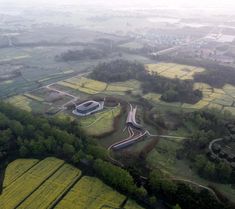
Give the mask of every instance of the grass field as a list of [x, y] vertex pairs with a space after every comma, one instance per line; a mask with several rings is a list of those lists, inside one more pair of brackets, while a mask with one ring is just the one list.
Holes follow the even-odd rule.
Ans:
[[146, 69], [151, 73], [156, 73], [162, 76], [169, 78], [178, 78], [184, 80], [189, 80], [193, 79], [193, 78], [196, 73], [200, 73], [204, 71], [205, 71], [205, 69], [192, 66], [176, 64], [177, 63], [159, 63], [157, 64], [150, 64], [146, 65]]
[[102, 206], [107, 206], [115, 208], [119, 208], [119, 207], [123, 202], [125, 200], [125, 196], [122, 195], [118, 193], [111, 188], [107, 186], [101, 181], [98, 179], [93, 177], [89, 177], [85, 176], [75, 185], [63, 199], [55, 208], [56, 209], [81, 209], [85, 208], [94, 209], [102, 208]]
[[94, 136], [98, 136], [112, 131], [114, 127], [114, 118], [118, 116], [121, 112], [121, 107], [119, 106], [112, 109], [109, 109], [105, 111], [100, 112], [90, 116], [83, 118], [80, 119], [80, 122], [84, 131], [89, 135]]
[[[0, 209], [13, 209], [17, 208], [22, 209], [47, 209], [51, 208], [64, 209], [80, 209], [115, 208], [119, 208], [124, 202], [126, 198], [125, 196], [117, 192], [110, 187], [106, 185], [100, 180], [94, 177], [85, 176], [81, 177], [82, 174], [80, 170], [56, 158], [50, 157], [41, 161], [34, 159], [18, 159], [9, 164], [5, 172], [4, 187], [3, 192], [0, 197]], [[137, 203], [129, 199], [124, 207], [126, 209], [143, 209]]]
[[155, 148], [149, 154], [147, 158], [147, 163], [153, 168], [160, 168], [168, 172], [172, 172], [172, 171], [174, 168], [176, 160], [176, 151], [181, 147], [180, 143], [163, 139], [161, 139]]

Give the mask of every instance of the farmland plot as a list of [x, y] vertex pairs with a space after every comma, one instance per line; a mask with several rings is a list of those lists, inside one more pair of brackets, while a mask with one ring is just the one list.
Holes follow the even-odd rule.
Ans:
[[34, 159], [18, 159], [9, 164], [5, 173], [4, 181], [3, 186], [4, 188], [11, 184], [13, 182], [19, 177], [24, 174], [24, 173], [38, 162], [39, 162], [38, 160]]
[[107, 85], [106, 83], [90, 79], [83, 77], [75, 77], [68, 79], [57, 83], [60, 85], [65, 86], [70, 88], [75, 89], [88, 94], [95, 94], [103, 91], [106, 89]]
[[8, 102], [14, 106], [26, 111], [31, 112], [32, 110], [31, 106], [30, 105], [30, 104], [32, 100], [31, 100], [28, 98], [24, 96], [20, 95], [16, 96], [15, 96], [8, 99], [7, 102]]
[[159, 63], [157, 64], [150, 64], [146, 65], [146, 68], [149, 73], [154, 74], [152, 73], [157, 73], [157, 74], [171, 79], [178, 78], [182, 80], [192, 80], [194, 76], [196, 73], [200, 73], [205, 71], [205, 69], [192, 66], [176, 64], [174, 63]]
[[31, 195], [17, 208], [22, 209], [36, 209], [34, 208], [41, 209], [48, 208], [57, 198], [58, 196], [66, 190], [69, 185], [79, 178], [81, 174], [80, 170], [79, 170], [72, 166], [68, 164], [65, 164], [55, 173]]
[[123, 202], [125, 200], [125, 196], [122, 195], [115, 191], [111, 188], [98, 179], [97, 178], [85, 176], [77, 183], [75, 185], [61, 201], [55, 208], [56, 209], [83, 209], [87, 208], [92, 209], [102, 208], [102, 206], [107, 206], [115, 208], [119, 208], [119, 207]]
[[64, 161], [54, 158], [46, 158], [45, 160], [41, 161], [35, 166], [26, 173], [20, 177], [10, 185], [3, 190], [3, 194], [0, 197], [0, 205], [2, 205], [4, 209], [11, 209], [16, 207], [19, 205], [41, 185], [48, 178], [54, 173], [56, 172], [56, 170], [64, 164]]

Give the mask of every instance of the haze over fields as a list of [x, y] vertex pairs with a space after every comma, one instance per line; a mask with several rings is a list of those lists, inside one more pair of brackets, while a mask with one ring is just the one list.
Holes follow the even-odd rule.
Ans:
[[0, 0], [0, 209], [154, 209], [235, 209], [235, 0], [52, 0]]

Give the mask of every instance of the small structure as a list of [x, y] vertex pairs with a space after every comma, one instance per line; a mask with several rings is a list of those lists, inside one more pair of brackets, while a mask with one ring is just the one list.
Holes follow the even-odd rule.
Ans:
[[104, 102], [102, 101], [103, 102], [99, 102], [91, 100], [78, 105], [78, 107], [77, 105], [74, 111], [73, 109], [73, 114], [77, 115], [78, 116], [84, 116], [91, 115], [91, 114], [101, 110], [104, 108]]

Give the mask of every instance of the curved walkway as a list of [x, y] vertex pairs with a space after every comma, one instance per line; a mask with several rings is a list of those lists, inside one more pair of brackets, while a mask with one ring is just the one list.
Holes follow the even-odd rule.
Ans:
[[[187, 137], [182, 137], [167, 135], [162, 135], [152, 134], [147, 130], [143, 129], [139, 130], [135, 129], [135, 131], [139, 131], [140, 133], [137, 137], [133, 138], [135, 135], [133, 128], [129, 126], [127, 126], [124, 130], [125, 132], [126, 128], [127, 128], [129, 135], [127, 138], [117, 142], [111, 145], [107, 148], [108, 152], [109, 158], [114, 164], [119, 165], [119, 166], [124, 168], [126, 166], [119, 161], [115, 159], [111, 156], [110, 151], [113, 147], [119, 144], [130, 141], [135, 140], [137, 141], [140, 137], [142, 137], [147, 134], [148, 136], [153, 137], [170, 138], [179, 139], [184, 140], [182, 139], [187, 139]], [[174, 178], [173, 177], [173, 181], [179, 181], [188, 183], [198, 187], [202, 189], [206, 189], [207, 190], [215, 197], [217, 201], [221, 202], [214, 190], [206, 186], [200, 184], [191, 180], [186, 179]], [[214, 143], [219, 141], [223, 139], [219, 138], [214, 140], [209, 144], [209, 147], [212, 151], [212, 146]], [[140, 176], [142, 179], [147, 180], [147, 177], [143, 176]], [[129, 104], [130, 106], [131, 112], [133, 109], [133, 108], [131, 104]]]

